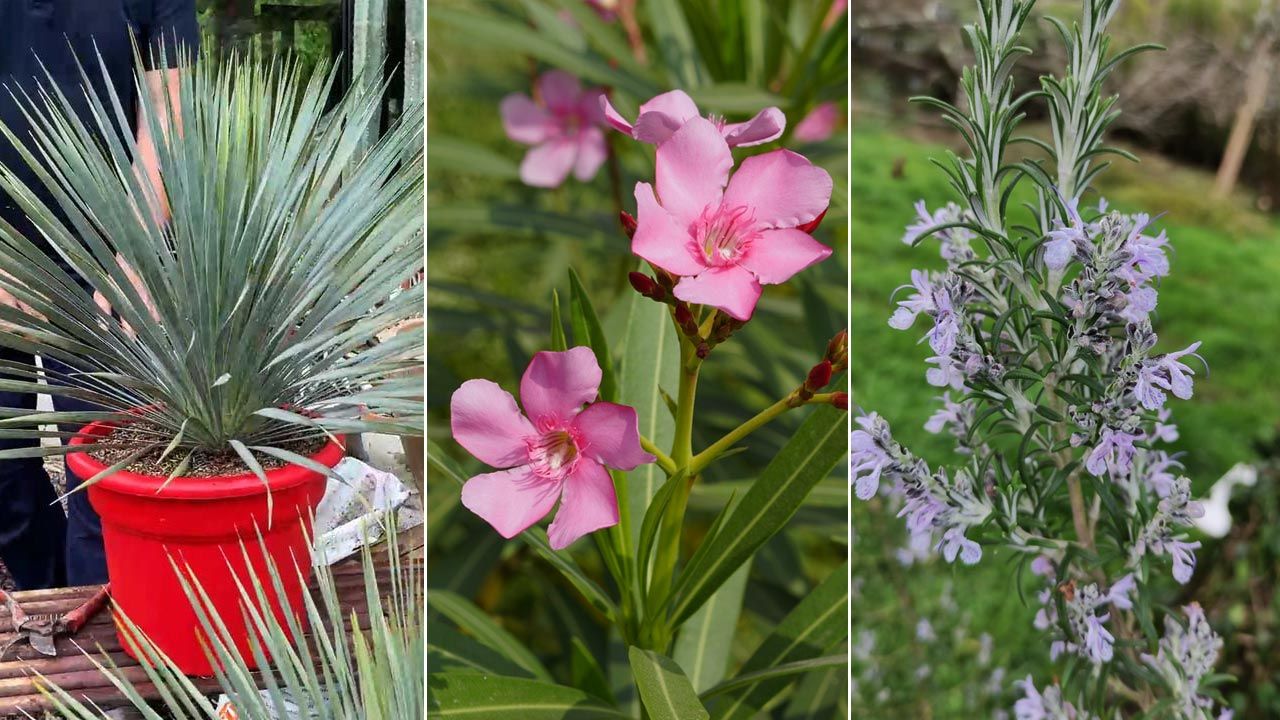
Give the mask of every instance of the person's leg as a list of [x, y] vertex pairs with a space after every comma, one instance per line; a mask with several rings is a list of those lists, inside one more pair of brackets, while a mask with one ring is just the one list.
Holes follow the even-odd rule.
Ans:
[[[66, 582], [64, 552], [67, 522], [41, 458], [0, 459], [0, 555], [19, 589], [38, 589], [63, 586]], [[32, 394], [0, 392], [0, 407], [21, 411], [36, 410], [37, 396]], [[39, 440], [0, 437], [0, 450], [34, 446]], [[0, 349], [0, 360], [30, 364], [33, 358], [5, 349]]]
[[[100, 519], [90, 504], [87, 493], [83, 490], [69, 494], [66, 533], [66, 571], [68, 583], [74, 586], [106, 583], [108, 579]], [[55, 409], [60, 412], [80, 412], [101, 409], [82, 400], [55, 396], [53, 400]], [[77, 476], [68, 466], [65, 471], [66, 491], [70, 492], [81, 485], [84, 479]], [[44, 358], [45, 367], [57, 373], [71, 373], [71, 369], [60, 361]], [[76, 432], [79, 426], [62, 426], [62, 432]]]

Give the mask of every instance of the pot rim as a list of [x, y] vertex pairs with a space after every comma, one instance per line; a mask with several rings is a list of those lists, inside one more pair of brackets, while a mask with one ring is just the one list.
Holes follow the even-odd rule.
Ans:
[[[160, 490], [167, 480], [167, 476], [139, 474], [125, 470], [119, 470], [103, 478], [87, 489], [106, 490], [122, 494], [158, 498], [208, 501], [282, 491], [308, 482], [320, 474], [302, 466], [290, 464], [284, 467], [266, 470], [267, 484], [251, 472], [231, 476], [176, 477]], [[84, 481], [110, 466], [97, 460], [84, 451], [67, 453], [66, 458], [67, 466]], [[94, 439], [111, 434], [118, 426], [117, 422], [96, 421], [84, 426], [78, 434], [69, 441], [71, 446], [90, 444]], [[319, 451], [309, 456], [313, 460], [328, 467], [333, 467], [345, 457], [345, 448], [331, 438]]]

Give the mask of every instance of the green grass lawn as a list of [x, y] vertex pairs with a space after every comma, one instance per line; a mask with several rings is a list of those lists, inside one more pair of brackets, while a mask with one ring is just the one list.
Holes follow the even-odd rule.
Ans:
[[[1273, 280], [1280, 272], [1280, 222], [1249, 209], [1242, 198], [1220, 203], [1210, 199], [1211, 176], [1154, 158], [1138, 166], [1124, 161], [1103, 176], [1101, 189], [1112, 205], [1124, 210], [1166, 214], [1158, 221], [1172, 239], [1172, 272], [1160, 288], [1160, 303], [1155, 322], [1162, 350], [1177, 350], [1198, 339], [1212, 372], [1197, 379], [1194, 398], [1171, 405], [1182, 436], [1177, 446], [1199, 493], [1234, 464], [1255, 458], [1254, 442], [1274, 436], [1280, 417], [1280, 387], [1271, 374], [1280, 346], [1280, 293]], [[990, 717], [995, 708], [1009, 710], [1018, 695], [1011, 682], [1032, 672], [1040, 683], [1057, 672], [1048, 662], [1048, 642], [1032, 626], [1035, 584], [1026, 582], [1022, 596], [1011, 587], [1009, 555], [990, 548], [976, 567], [950, 566], [938, 560], [904, 569], [894, 557], [905, 536], [901, 523], [879, 503], [854, 502], [852, 510], [854, 583], [852, 644], [857, 648], [861, 632], [875, 633], [876, 649], [871, 662], [853, 661], [854, 679], [874, 668], [853, 705], [855, 716]], [[932, 208], [953, 198], [943, 173], [928, 161], [947, 149], [918, 129], [856, 121], [852, 153], [852, 274], [851, 373], [855, 404], [886, 416], [899, 439], [933, 462], [948, 461], [951, 443], [922, 429], [940, 393], [923, 379], [928, 346], [918, 344], [924, 325], [902, 333], [888, 327], [893, 289], [908, 282], [911, 268], [942, 269], [934, 242], [913, 249], [900, 242], [904, 227], [913, 217], [912, 203], [923, 197]], [[919, 620], [929, 618], [939, 640], [922, 644], [916, 633]], [[991, 634], [991, 659], [984, 663], [979, 637]]]

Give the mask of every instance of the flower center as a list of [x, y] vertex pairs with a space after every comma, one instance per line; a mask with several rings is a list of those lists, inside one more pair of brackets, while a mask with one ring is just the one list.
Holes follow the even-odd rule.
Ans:
[[695, 224], [695, 238], [708, 264], [715, 266], [734, 264], [749, 246], [756, 234], [754, 230], [754, 215], [747, 207], [721, 208], [705, 211]]
[[579, 456], [579, 448], [575, 437], [568, 430], [552, 430], [532, 439], [529, 443], [529, 452], [530, 464], [537, 475], [551, 479], [561, 479], [570, 472]]

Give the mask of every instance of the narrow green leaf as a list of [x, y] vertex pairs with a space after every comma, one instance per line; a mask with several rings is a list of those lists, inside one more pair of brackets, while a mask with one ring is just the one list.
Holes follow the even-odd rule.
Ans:
[[[723, 688], [731, 695], [713, 706], [717, 720], [743, 720], [754, 717], [790, 685], [795, 677], [785, 676], [768, 677], [753, 675], [793, 663], [813, 660], [829, 655], [830, 649], [848, 637], [848, 562], [831, 573], [782, 620], [741, 667], [731, 687]], [[744, 678], [752, 678], [744, 685], [737, 681]]]
[[734, 509], [720, 532], [711, 540], [698, 548], [681, 574], [674, 591], [675, 603], [671, 614], [676, 625], [683, 622], [695, 611], [761, 546], [784, 526], [804, 502], [809, 493], [847, 453], [846, 414], [830, 406], [817, 408], [773, 459]]
[[685, 15], [680, 3], [676, 0], [649, 0], [646, 4], [658, 46], [666, 65], [674, 74], [678, 85], [688, 90], [698, 87], [706, 81], [706, 72], [696, 47]]
[[567, 340], [565, 335], [558, 292], [553, 289], [552, 294], [551, 328], [550, 337], [550, 350], [558, 352], [563, 351], [568, 348]]
[[478, 641], [495, 650], [529, 673], [534, 678], [552, 682], [552, 676], [534, 654], [486, 613], [465, 598], [452, 592], [434, 589], [429, 593], [428, 607], [446, 617]]
[[571, 297], [571, 315], [575, 343], [580, 345], [585, 344], [591, 347], [602, 370], [602, 378], [600, 388], [600, 395], [605, 401], [613, 402], [617, 400], [618, 384], [606, 336], [598, 316], [580, 279], [576, 272], [570, 267], [569, 274]]
[[709, 698], [738, 689], [752, 686], [764, 681], [790, 677], [818, 670], [846, 666], [848, 662], [848, 653], [843, 653], [785, 663], [754, 672], [741, 674], [703, 693], [703, 698]]
[[426, 149], [428, 161], [433, 172], [443, 170], [454, 171], [474, 175], [513, 180], [519, 177], [518, 165], [515, 161], [488, 148], [471, 142], [433, 132]]
[[573, 686], [595, 697], [607, 702], [613, 702], [613, 697], [604, 670], [591, 651], [580, 637], [575, 636], [571, 638], [570, 653], [570, 667]]
[[430, 674], [427, 679], [429, 716], [433, 718], [463, 717], [478, 720], [599, 720], [603, 718], [630, 718], [625, 714], [574, 688], [530, 680], [484, 674], [447, 672]]
[[[674, 389], [678, 384], [679, 345], [665, 306], [633, 294], [624, 327], [619, 402], [636, 408], [640, 434], [661, 448], [669, 447], [674, 437], [674, 420], [662, 400], [664, 387]], [[662, 470], [655, 464], [649, 464], [629, 473], [628, 496], [622, 500], [627, 503], [631, 518], [642, 518], [652, 499], [665, 480]], [[631, 542], [638, 547], [641, 526], [633, 521]]]
[[632, 646], [629, 650], [629, 655], [632, 672], [648, 717], [654, 720], [709, 720], [710, 715], [702, 704], [689, 680], [680, 667], [673, 660], [657, 653]]
[[674, 648], [673, 658], [686, 671], [696, 691], [704, 692], [725, 678], [751, 566], [750, 560], [741, 566], [682, 627]]

